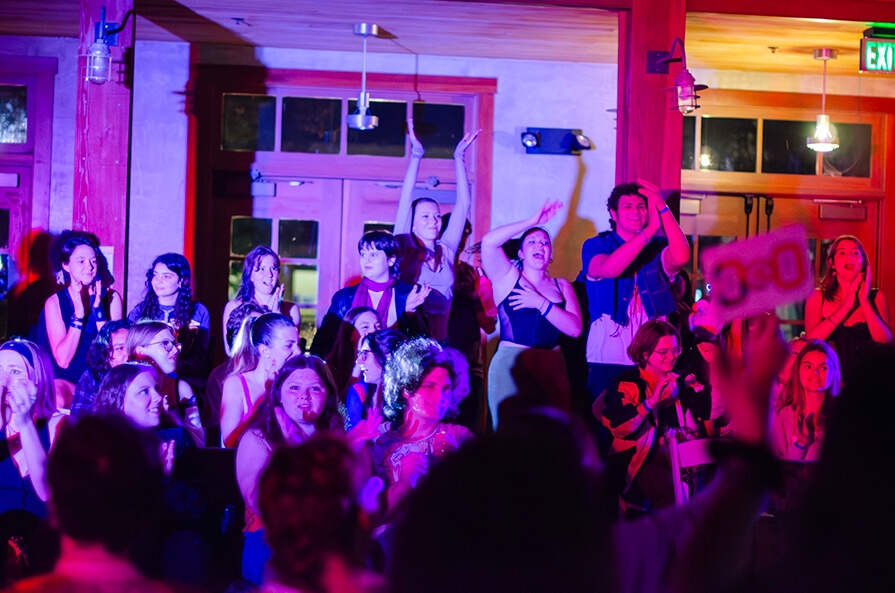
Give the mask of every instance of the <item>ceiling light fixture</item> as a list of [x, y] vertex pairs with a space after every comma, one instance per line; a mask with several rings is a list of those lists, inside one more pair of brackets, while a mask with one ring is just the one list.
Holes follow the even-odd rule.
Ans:
[[[668, 89], [674, 91], [674, 100], [670, 109], [675, 109], [686, 115], [692, 113], [700, 107], [697, 101], [700, 97], [696, 93], [709, 87], [705, 85], [697, 85], [693, 76], [686, 67], [686, 56], [683, 42], [681, 38], [675, 38], [669, 52], [656, 51], [648, 51], [647, 60], [647, 73], [653, 73], [668, 74], [668, 63], [682, 61], [682, 68], [675, 80], [675, 86]], [[675, 47], [680, 48], [680, 58], [674, 58]]]
[[837, 51], [829, 48], [814, 49], [813, 55], [815, 60], [823, 60], [823, 72], [822, 105], [821, 114], [817, 116], [815, 133], [810, 137], [807, 138], [807, 147], [812, 150], [823, 153], [832, 151], [839, 148], [839, 139], [834, 126], [831, 124], [829, 116], [825, 112], [826, 77], [827, 61], [837, 57]]
[[347, 124], [349, 128], [360, 130], [369, 130], [374, 129], [378, 126], [379, 118], [371, 114], [369, 106], [369, 95], [366, 91], [366, 73], [367, 39], [370, 36], [378, 37], [379, 33], [379, 25], [366, 23], [354, 24], [354, 34], [359, 35], [363, 37], [363, 56], [362, 79], [361, 90], [359, 94], [356, 109], [353, 114], [347, 116]]

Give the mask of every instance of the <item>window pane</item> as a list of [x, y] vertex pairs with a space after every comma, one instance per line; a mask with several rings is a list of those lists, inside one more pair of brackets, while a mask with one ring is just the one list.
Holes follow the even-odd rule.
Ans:
[[696, 116], [685, 116], [683, 119], [683, 136], [682, 157], [681, 166], [682, 170], [691, 170], [695, 169], [695, 146]]
[[282, 108], [282, 127], [281, 150], [285, 152], [298, 152], [322, 154], [339, 154], [341, 123], [341, 99], [328, 99], [284, 97]]
[[394, 232], [394, 223], [386, 223], [374, 222], [370, 221], [364, 223], [364, 233], [375, 230], [384, 230], [390, 232]]
[[454, 150], [464, 133], [465, 108], [461, 105], [439, 104], [420, 102], [414, 102], [413, 107], [414, 131], [425, 148], [424, 158], [433, 158], [452, 159]]
[[274, 151], [275, 123], [275, 110], [276, 98], [272, 96], [235, 94], [223, 94], [222, 149], [236, 151]]
[[228, 288], [228, 300], [232, 300], [235, 299], [241, 284], [241, 278], [244, 265], [244, 260], [230, 260], [229, 265]]
[[[347, 154], [403, 157], [405, 153], [405, 123], [407, 116], [407, 109], [406, 102], [400, 101], [384, 101], [370, 100], [370, 113], [379, 117], [379, 124], [376, 129], [363, 131], [348, 128], [347, 135]], [[356, 109], [357, 103], [356, 99], [348, 102], [348, 112], [353, 113]]]
[[0, 209], [0, 248], [5, 249], [9, 247], [10, 223], [10, 212], [6, 209]]
[[823, 155], [823, 171], [824, 175], [848, 177], [859, 177], [870, 178], [870, 171], [872, 132], [872, 126], [868, 124], [833, 124], [840, 138], [840, 147], [832, 152]]
[[317, 257], [318, 233], [318, 221], [280, 220], [278, 226], [279, 232], [277, 253], [283, 258], [308, 258], [312, 259]]
[[258, 245], [271, 245], [272, 231], [272, 219], [235, 216], [231, 220], [231, 256], [244, 256]]
[[21, 85], [0, 85], [0, 144], [24, 144], [27, 140], [27, 86]]
[[808, 122], [777, 120], [763, 120], [762, 173], [777, 173], [803, 175], [816, 175], [816, 153], [807, 147], [807, 138], [814, 133], [815, 122]]
[[295, 302], [299, 306], [300, 316], [300, 324], [299, 331], [300, 337], [304, 338], [309, 347], [316, 332], [316, 314], [318, 283], [318, 271], [315, 265], [282, 264], [280, 274], [280, 280], [284, 287], [284, 300]]
[[[9, 289], [10, 273], [9, 275], [10, 257], [8, 254], [0, 254], [0, 300], [5, 299]], [[6, 335], [4, 330], [1, 335]]]
[[700, 168], [706, 170], [756, 172], [757, 120], [753, 119], [702, 117]]

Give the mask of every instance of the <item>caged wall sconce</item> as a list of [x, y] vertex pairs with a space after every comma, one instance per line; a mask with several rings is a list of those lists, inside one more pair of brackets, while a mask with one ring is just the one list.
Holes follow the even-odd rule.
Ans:
[[[697, 85], [693, 76], [686, 67], [686, 56], [683, 42], [681, 38], [675, 38], [669, 52], [655, 51], [647, 51], [647, 73], [658, 74], [668, 74], [668, 63], [682, 61], [682, 68], [675, 80], [675, 86], [667, 90], [674, 90], [674, 98], [670, 109], [675, 109], [686, 115], [692, 113], [699, 108], [697, 92], [709, 88], [705, 85]], [[675, 47], [680, 49], [680, 58], [674, 58]]]
[[367, 39], [370, 36], [379, 37], [379, 25], [366, 23], [359, 23], [354, 26], [354, 34], [363, 37], [362, 83], [355, 112], [347, 116], [347, 126], [352, 129], [363, 130], [369, 130], [374, 129], [378, 126], [379, 118], [371, 114], [369, 107], [369, 93], [366, 92], [366, 73]]
[[93, 43], [89, 46], [87, 55], [81, 56], [87, 58], [84, 80], [92, 83], [101, 85], [111, 80], [112, 74], [112, 60], [110, 46], [118, 46], [118, 33], [122, 31], [133, 11], [128, 10], [122, 24], [106, 22], [106, 8], [102, 6], [100, 20], [95, 26], [95, 38]]

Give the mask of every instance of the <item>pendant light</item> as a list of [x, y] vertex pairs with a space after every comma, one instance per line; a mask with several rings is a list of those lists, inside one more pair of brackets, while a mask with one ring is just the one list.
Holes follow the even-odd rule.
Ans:
[[815, 60], [823, 60], [823, 72], [822, 105], [821, 114], [817, 116], [815, 133], [810, 137], [807, 138], [807, 147], [812, 150], [823, 153], [830, 152], [840, 147], [839, 139], [835, 129], [825, 111], [826, 78], [827, 60], [837, 59], [837, 51], [829, 48], [814, 49], [813, 55]]
[[354, 34], [363, 37], [363, 52], [362, 83], [355, 112], [347, 117], [347, 124], [349, 128], [359, 130], [369, 130], [374, 129], [378, 126], [379, 118], [370, 113], [369, 104], [369, 93], [366, 92], [366, 72], [367, 38], [370, 36], [378, 37], [379, 33], [379, 28], [377, 24], [362, 23], [354, 25]]

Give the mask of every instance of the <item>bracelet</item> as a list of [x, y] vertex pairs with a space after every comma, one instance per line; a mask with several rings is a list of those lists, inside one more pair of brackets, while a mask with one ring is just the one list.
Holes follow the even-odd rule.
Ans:
[[86, 316], [84, 317], [77, 317], [77, 316], [73, 314], [71, 318], [71, 324], [80, 323], [84, 323], [82, 322], [86, 321]]
[[650, 241], [650, 240], [642, 230], [638, 230], [640, 231], [637, 231], [637, 235], [641, 237], [644, 241], [644, 245], [648, 245]]
[[542, 314], [545, 318], [554, 306], [554, 302], [547, 300], [549, 299], [544, 299], [546, 300], [548, 304], [545, 311]]
[[83, 325], [81, 321], [74, 321], [74, 320], [70, 323], [70, 327], [78, 330], [82, 330], [83, 329]]
[[657, 212], [661, 215], [669, 211], [669, 208], [666, 204], [665, 207]]
[[808, 446], [808, 445], [803, 446], [799, 444], [797, 440], [794, 440], [793, 443], [794, 446], [799, 449], [803, 451], [807, 450]]

